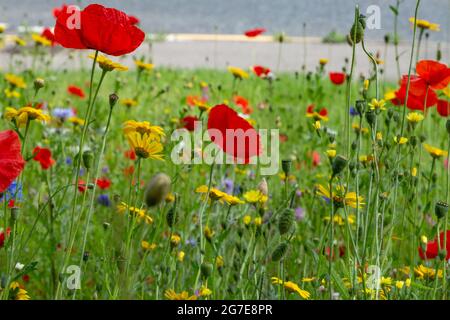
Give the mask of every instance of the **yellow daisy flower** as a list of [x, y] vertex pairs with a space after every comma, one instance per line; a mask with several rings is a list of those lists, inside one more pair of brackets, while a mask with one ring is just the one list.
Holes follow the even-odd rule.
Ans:
[[434, 158], [439, 158], [443, 156], [447, 156], [448, 154], [448, 152], [424, 143], [423, 145], [427, 152]]
[[[127, 71], [128, 67], [121, 65], [120, 63], [114, 62], [105, 56], [101, 55], [97, 55], [97, 63], [99, 64], [100, 68], [106, 72], [112, 71], [114, 70], [123, 71]], [[90, 54], [92, 55], [87, 56], [92, 59], [95, 59], [95, 54]]]
[[235, 78], [241, 79], [240, 80], [249, 78], [249, 74], [247, 72], [240, 68], [232, 66], [230, 66], [229, 65], [228, 70]]
[[141, 158], [145, 159], [149, 158], [159, 160], [163, 160], [163, 156], [161, 153], [163, 150], [163, 146], [160, 142], [155, 140], [152, 136], [146, 133], [142, 135], [137, 132], [131, 132], [126, 135], [126, 137], [130, 145], [134, 150], [137, 156]]

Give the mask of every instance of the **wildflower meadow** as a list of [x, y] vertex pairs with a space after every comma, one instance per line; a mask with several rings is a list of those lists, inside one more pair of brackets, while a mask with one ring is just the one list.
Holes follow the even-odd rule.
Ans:
[[[14, 32], [0, 23], [0, 41], [4, 46], [5, 67], [0, 72], [0, 298], [6, 300], [365, 300], [447, 300], [450, 294], [450, 228], [448, 218], [450, 178], [448, 155], [450, 148], [450, 69], [442, 54], [444, 46], [435, 48], [428, 40], [440, 31], [440, 21], [426, 21], [420, 11], [427, 1], [413, 0], [415, 11], [403, 13], [402, 1], [391, 0], [390, 15], [396, 26], [383, 41], [396, 56], [390, 60], [367, 45], [368, 19], [357, 5], [345, 27], [346, 58], [337, 69], [329, 67], [334, 55], [314, 57], [315, 65], [299, 65], [297, 72], [282, 71], [260, 59], [254, 65], [188, 69], [156, 65], [150, 52], [140, 55], [135, 50], [151, 43], [140, 19], [105, 4], [65, 5], [47, 13], [55, 22], [38, 31]], [[400, 52], [397, 30], [399, 16], [410, 16], [406, 52]], [[241, 32], [246, 41], [255, 41], [269, 32], [262, 26]], [[280, 57], [290, 36], [282, 33], [274, 35]], [[67, 54], [60, 68], [50, 67], [56, 49]], [[355, 71], [362, 53], [368, 67], [360, 74]], [[394, 78], [385, 77], [386, 67], [393, 70]]]

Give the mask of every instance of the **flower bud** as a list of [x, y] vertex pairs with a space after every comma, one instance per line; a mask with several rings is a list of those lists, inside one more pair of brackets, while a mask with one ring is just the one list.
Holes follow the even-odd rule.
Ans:
[[163, 173], [159, 173], [154, 175], [147, 185], [145, 190], [144, 197], [146, 203], [148, 207], [152, 207], [157, 205], [165, 199], [170, 191], [171, 181], [170, 177]]
[[333, 176], [335, 176], [342, 172], [343, 169], [347, 166], [348, 160], [348, 159], [341, 155], [339, 155], [335, 157], [332, 164], [332, 170]]
[[88, 150], [89, 151], [84, 151], [82, 155], [83, 164], [85, 168], [89, 170], [91, 168], [92, 168], [93, 163], [94, 159], [94, 155], [92, 151]]
[[364, 17], [363, 19], [361, 15], [357, 22], [352, 25], [349, 35], [347, 36], [349, 43], [353, 44], [354, 40], [356, 44], [362, 41], [364, 37], [365, 22]]
[[287, 177], [289, 176], [291, 169], [292, 165], [292, 161], [290, 160], [282, 160], [282, 169], [286, 176]]
[[447, 250], [445, 249], [441, 249], [438, 254], [440, 260], [442, 261], [446, 260], [447, 254]]
[[374, 111], [370, 110], [366, 112], [365, 116], [368, 123], [371, 127], [373, 127], [375, 123], [376, 119], [376, 116]]
[[449, 135], [450, 135], [450, 120], [449, 118], [446, 122], [446, 129]]
[[34, 88], [36, 91], [41, 89], [41, 88], [45, 87], [45, 80], [41, 78], [38, 78], [34, 80]]
[[109, 95], [109, 102], [110, 108], [113, 108], [116, 104], [118, 102], [119, 98], [115, 93]]
[[286, 207], [280, 215], [278, 223], [278, 227], [280, 235], [283, 235], [287, 233], [291, 228], [294, 222], [294, 210]]
[[449, 209], [449, 208], [448, 204], [442, 201], [438, 201], [435, 206], [435, 213], [438, 219], [444, 218], [447, 213]]
[[358, 112], [360, 115], [364, 114], [364, 113], [366, 109], [366, 101], [364, 100], [357, 100], [355, 104], [355, 108]]
[[279, 261], [284, 257], [287, 252], [288, 247], [288, 243], [286, 242], [282, 242], [276, 247], [271, 256], [273, 262]]
[[201, 274], [204, 279], [207, 279], [212, 273], [213, 269], [213, 265], [210, 263], [205, 262], [201, 264]]

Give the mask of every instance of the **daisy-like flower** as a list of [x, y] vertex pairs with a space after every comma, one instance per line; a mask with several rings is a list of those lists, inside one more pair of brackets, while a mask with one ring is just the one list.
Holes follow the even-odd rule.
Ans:
[[27, 42], [23, 39], [17, 36], [14, 36], [13, 39], [14, 43], [18, 46], [22, 46], [22, 47], [26, 46]]
[[232, 206], [240, 204], [244, 204], [245, 202], [243, 201], [238, 197], [231, 195], [225, 193], [225, 194], [221, 199], [220, 201], [222, 202], [226, 202], [228, 204]]
[[138, 104], [137, 100], [130, 98], [126, 98], [121, 100], [121, 104], [129, 108], [133, 107], [138, 105]]
[[331, 195], [329, 188], [324, 187], [324, 186], [319, 184], [316, 188], [317, 188], [317, 194], [330, 200], [332, 199], [336, 205], [341, 207], [345, 205], [350, 207], [355, 208], [359, 205], [359, 208], [362, 208], [364, 204], [364, 199], [361, 195], [358, 198], [355, 192], [346, 192], [346, 190], [340, 186], [337, 186], [335, 191]]
[[394, 136], [394, 142], [397, 144], [402, 145], [407, 143], [408, 142], [408, 138], [404, 137], [400, 137]]
[[[333, 220], [334, 223], [340, 226], [344, 226], [345, 224], [345, 219], [339, 215], [334, 215]], [[351, 214], [347, 216], [347, 222], [351, 225], [355, 223], [356, 222], [356, 218], [355, 215]], [[323, 218], [323, 220], [328, 221], [330, 221], [330, 217], [328, 216], [327, 216]]]
[[[119, 63], [115, 62], [111, 60], [105, 56], [101, 55], [97, 55], [97, 63], [99, 64], [100, 68], [106, 72], [109, 72], [114, 70], [123, 71], [127, 71], [128, 69], [129, 68]], [[92, 59], [95, 59], [95, 54], [90, 54], [92, 55], [87, 56]]]
[[295, 283], [291, 281], [284, 281], [276, 277], [272, 277], [271, 280], [273, 285], [282, 285], [288, 292], [292, 293], [296, 293], [302, 298], [306, 300], [310, 298], [310, 293], [307, 291], [302, 289]]
[[52, 44], [52, 42], [46, 38], [38, 34], [32, 34], [32, 38], [36, 45], [47, 46], [51, 46]]
[[249, 78], [249, 74], [247, 72], [240, 68], [232, 66], [229, 66], [228, 69], [229, 72], [236, 78], [241, 80]]
[[26, 125], [29, 121], [36, 120], [40, 121], [44, 123], [49, 122], [51, 118], [48, 114], [43, 113], [43, 111], [39, 109], [36, 109], [32, 107], [23, 107], [17, 110], [13, 108], [7, 107], [4, 115], [5, 119], [16, 122], [18, 126]]
[[328, 65], [329, 59], [324, 58], [320, 58], [319, 61], [319, 63], [321, 66], [325, 66], [327, 63]]
[[315, 111], [315, 106], [313, 105], [309, 105], [307, 108], [306, 113], [306, 117], [311, 118], [312, 118], [317, 121], [322, 121], [320, 120], [327, 121], [329, 120], [328, 116], [328, 112], [326, 108], [322, 108], [318, 111], [320, 112]]
[[369, 129], [364, 127], [360, 127], [358, 123], [353, 123], [352, 125], [352, 129], [354, 129], [355, 133], [359, 134], [360, 133], [365, 134], [369, 133]]
[[141, 122], [133, 120], [127, 120], [123, 125], [123, 130], [125, 135], [135, 132], [137, 132], [142, 135], [146, 134], [150, 136], [156, 140], [160, 141], [162, 136], [166, 136], [162, 127], [158, 126], [151, 125], [151, 123], [147, 121], [141, 121]]
[[187, 291], [183, 291], [180, 293], [176, 293], [173, 289], [169, 289], [165, 291], [165, 297], [169, 300], [197, 300], [197, 297], [198, 296], [194, 295], [189, 296], [189, 293]]
[[158, 244], [152, 243], [150, 245], [150, 243], [144, 240], [141, 242], [141, 246], [143, 250], [147, 251], [151, 251], [155, 249], [156, 249], [157, 245]]
[[75, 125], [76, 126], [84, 126], [85, 122], [85, 120], [81, 118], [75, 116], [73, 117], [68, 118], [68, 122], [69, 122]]
[[160, 142], [156, 140], [150, 135], [146, 133], [142, 135], [138, 132], [131, 132], [125, 135], [131, 147], [139, 158], [147, 159], [148, 158], [159, 160], [163, 160], [163, 156], [161, 153], [163, 150], [163, 146]]
[[409, 122], [413, 124], [416, 124], [420, 122], [424, 119], [424, 116], [422, 114], [415, 112], [410, 112], [412, 113], [408, 113], [408, 115], [406, 117]]
[[8, 88], [7, 87], [4, 91], [5, 95], [8, 99], [15, 98], [20, 98], [21, 96], [20, 92], [16, 91], [17, 90], [12, 90]]
[[153, 70], [154, 66], [153, 64], [144, 62], [145, 61], [139, 60], [134, 60], [134, 62], [137, 67], [139, 71], [149, 71]]
[[152, 224], [154, 219], [145, 213], [147, 212], [143, 209], [138, 208], [130, 206], [124, 202], [122, 202], [116, 206], [119, 213], [123, 214], [129, 211], [131, 215], [137, 218], [138, 222], [144, 221], [144, 222], [148, 224]]
[[371, 110], [386, 110], [385, 106], [386, 104], [385, 100], [384, 99], [380, 100], [375, 99], [370, 100], [372, 101], [367, 105], [369, 106]]
[[19, 76], [9, 73], [7, 74], [5, 74], [4, 79], [14, 88], [19, 88], [24, 89], [27, 87], [25, 82], [23, 78]]
[[391, 91], [387, 91], [384, 95], [384, 100], [386, 101], [390, 101], [396, 99], [396, 91], [394, 90], [389, 90]]
[[[223, 192], [216, 188], [211, 187], [209, 191], [209, 198], [212, 200], [217, 200], [221, 199], [227, 195], [227, 194]], [[204, 194], [208, 193], [208, 186], [204, 185], [202, 185], [197, 188], [196, 188], [195, 192], [198, 193]]]
[[[435, 268], [431, 268], [424, 266], [422, 264], [414, 268], [414, 272], [418, 279], [434, 279], [436, 275], [436, 271]], [[438, 278], [442, 278], [443, 276], [443, 271], [442, 269], [438, 269], [438, 274], [437, 272]]]
[[448, 154], [448, 152], [424, 143], [423, 145], [425, 149], [432, 157], [436, 159], [441, 157], [443, 156], [447, 156]]
[[202, 297], [206, 297], [211, 295], [212, 293], [212, 291], [208, 288], [206, 286], [202, 285], [198, 292], [198, 295]]
[[260, 204], [267, 202], [268, 198], [268, 196], [264, 194], [259, 190], [251, 190], [246, 192], [245, 192], [243, 196], [246, 202], [253, 204], [258, 203], [262, 203]]
[[422, 29], [434, 31], [440, 31], [440, 25], [435, 23], [432, 23], [426, 20], [421, 19], [417, 19], [417, 20], [413, 17], [412, 17], [408, 20], [413, 24], [415, 23], [417, 26], [418, 27]]
[[10, 283], [10, 295], [11, 299], [16, 300], [30, 300], [30, 296], [29, 296], [27, 291], [25, 290], [23, 286], [22, 286], [16, 281]]

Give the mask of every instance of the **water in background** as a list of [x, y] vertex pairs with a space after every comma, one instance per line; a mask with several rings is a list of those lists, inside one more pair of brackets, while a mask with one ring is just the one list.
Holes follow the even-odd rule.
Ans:
[[[346, 33], [353, 20], [353, 8], [356, 3], [360, 4], [361, 12], [364, 13], [369, 5], [378, 5], [381, 9], [381, 30], [369, 30], [366, 35], [371, 39], [381, 39], [387, 33], [393, 31], [393, 16], [389, 6], [395, 4], [395, 0], [225, 0], [100, 0], [96, 1], [42, 0], [0, 0], [0, 22], [7, 22], [14, 28], [24, 21], [29, 25], [38, 25], [53, 26], [54, 22], [51, 12], [52, 8], [63, 3], [76, 4], [82, 7], [95, 2], [120, 9], [141, 19], [141, 26], [146, 32], [161, 33], [216, 33], [226, 33], [239, 34], [248, 29], [258, 27], [265, 27], [269, 34], [284, 31], [289, 35], [302, 36], [302, 24], [307, 23], [307, 36], [324, 36], [333, 29], [342, 33]], [[423, 0], [421, 4], [419, 18], [426, 19], [441, 25], [441, 32], [429, 34], [431, 39], [449, 42], [450, 26], [450, 0]], [[408, 18], [414, 15], [415, 0], [403, 0], [400, 10], [399, 31], [402, 40], [411, 40], [411, 30]]]

